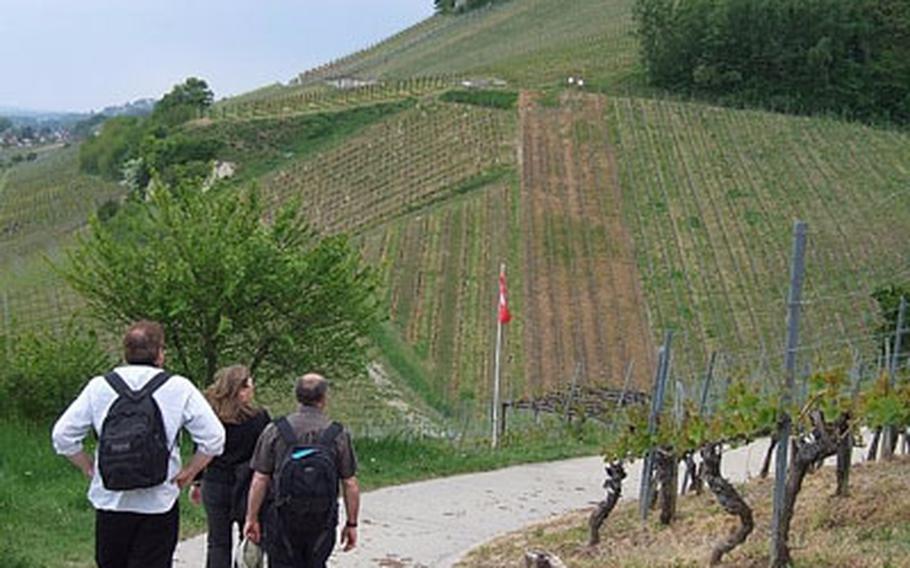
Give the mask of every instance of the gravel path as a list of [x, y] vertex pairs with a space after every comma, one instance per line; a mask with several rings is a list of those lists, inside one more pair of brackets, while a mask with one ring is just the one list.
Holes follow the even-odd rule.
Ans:
[[[516, 466], [490, 472], [462, 475], [381, 489], [363, 494], [359, 547], [348, 553], [336, 551], [329, 564], [334, 567], [434, 568], [451, 566], [467, 552], [501, 534], [575, 510], [592, 505], [603, 498], [603, 461], [599, 456], [547, 463]], [[728, 478], [738, 482], [758, 474], [768, 444], [768, 440], [759, 440], [749, 445], [725, 452], [722, 469]], [[175, 566], [204, 567], [205, 539], [202, 535], [180, 543], [177, 550]], [[629, 467], [623, 490], [625, 499], [637, 498], [641, 465], [637, 462]], [[862, 449], [855, 449], [854, 462], [861, 459]]]

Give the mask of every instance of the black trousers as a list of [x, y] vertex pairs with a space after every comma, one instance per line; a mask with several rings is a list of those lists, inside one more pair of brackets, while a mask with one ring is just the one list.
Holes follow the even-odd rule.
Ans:
[[99, 568], [171, 568], [178, 539], [179, 517], [179, 508], [177, 502], [169, 512], [158, 514], [148, 514], [96, 510], [96, 561]]
[[269, 568], [325, 568], [336, 543], [336, 536], [337, 516], [332, 520], [331, 527], [320, 533], [304, 537], [299, 535], [292, 539], [293, 543], [285, 541], [280, 535], [281, 530], [276, 526], [278, 520], [274, 514], [268, 515], [265, 539], [269, 564]]
[[206, 568], [230, 568], [232, 559], [233, 535], [233, 529], [236, 519], [233, 519], [231, 514], [233, 490], [233, 484], [205, 481], [202, 488], [203, 502], [206, 511], [208, 528], [207, 545]]

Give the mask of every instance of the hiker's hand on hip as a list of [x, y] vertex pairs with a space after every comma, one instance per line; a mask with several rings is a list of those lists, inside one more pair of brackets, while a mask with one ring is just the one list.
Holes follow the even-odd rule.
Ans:
[[259, 522], [254, 520], [247, 520], [244, 526], [243, 533], [249, 540], [259, 545], [261, 538], [261, 531]]
[[195, 476], [194, 472], [184, 468], [172, 479], [172, 482], [176, 484], [180, 489], [182, 489], [192, 482]]
[[341, 542], [344, 551], [349, 551], [356, 547], [357, 541], [357, 528], [355, 527], [345, 526], [342, 531], [341, 536]]

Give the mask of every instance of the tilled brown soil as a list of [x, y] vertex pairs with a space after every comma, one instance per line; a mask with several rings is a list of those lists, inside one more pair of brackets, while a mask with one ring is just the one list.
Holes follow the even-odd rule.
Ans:
[[532, 94], [525, 91], [520, 97], [521, 177], [522, 222], [524, 238], [526, 315], [524, 332], [525, 348], [525, 369], [530, 396], [569, 385], [575, 379], [579, 385], [621, 387], [627, 365], [633, 364], [633, 388], [648, 390], [655, 355], [631, 239], [622, 217], [622, 196], [615, 172], [615, 162], [608, 138], [604, 114], [605, 98], [594, 95], [567, 95], [554, 107], [543, 107]]

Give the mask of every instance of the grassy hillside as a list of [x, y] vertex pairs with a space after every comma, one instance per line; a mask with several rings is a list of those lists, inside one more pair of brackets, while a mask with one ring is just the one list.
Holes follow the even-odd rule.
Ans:
[[461, 15], [437, 15], [376, 46], [304, 75], [305, 82], [327, 77], [347, 76], [390, 79], [437, 75], [494, 76], [525, 86], [550, 86], [564, 82], [569, 75], [582, 75], [599, 85], [605, 86], [627, 77], [636, 68], [636, 43], [632, 33], [631, 0], [611, 0], [607, 2], [595, 0], [516, 0], [500, 3]]

